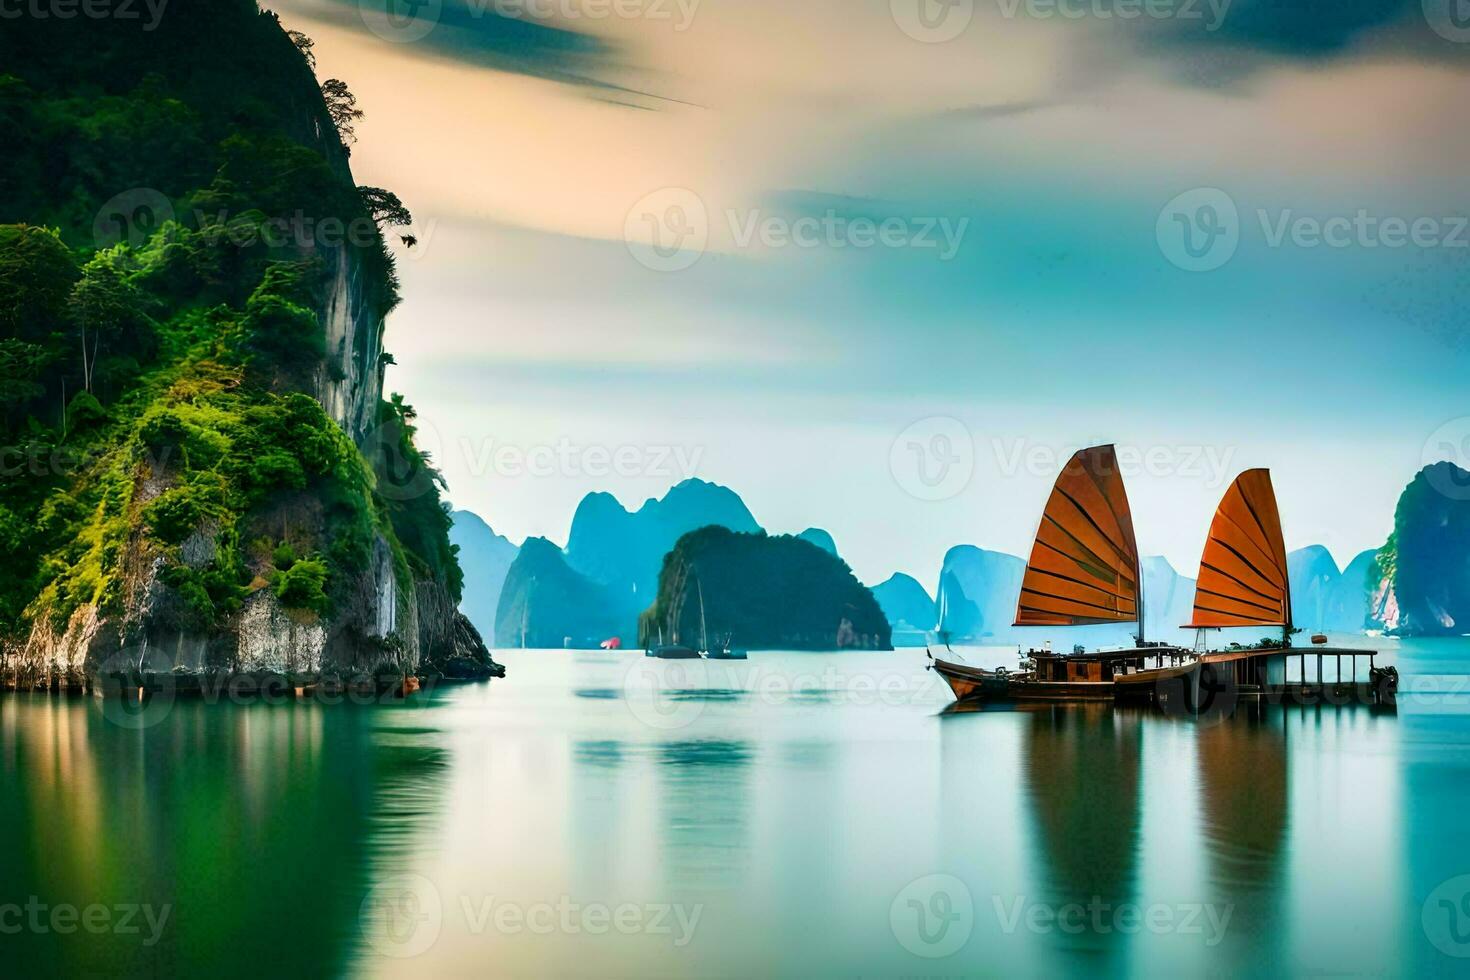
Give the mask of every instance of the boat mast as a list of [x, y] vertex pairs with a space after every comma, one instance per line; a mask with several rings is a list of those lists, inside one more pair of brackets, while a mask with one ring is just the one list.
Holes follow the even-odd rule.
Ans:
[[1290, 581], [1289, 576], [1283, 576], [1284, 584], [1284, 592], [1283, 605], [1285, 613], [1282, 627], [1283, 631], [1282, 644], [1283, 649], [1291, 646], [1290, 638], [1294, 629], [1291, 604]]
[[1137, 643], [1140, 648], [1145, 646], [1146, 624], [1145, 594], [1144, 577], [1141, 554], [1136, 559], [1135, 569], [1136, 579], [1136, 606], [1138, 617], [1138, 626]]
[[699, 595], [701, 618], [701, 649], [706, 651], [709, 649], [707, 635], [704, 598], [702, 591], [702, 581], [697, 578], [696, 581]]

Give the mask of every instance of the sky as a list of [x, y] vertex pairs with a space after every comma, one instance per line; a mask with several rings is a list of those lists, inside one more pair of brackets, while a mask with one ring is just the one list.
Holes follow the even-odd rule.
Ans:
[[564, 544], [576, 504], [588, 491], [610, 491], [631, 509], [691, 475], [733, 487], [773, 533], [823, 526], [865, 583], [903, 570], [933, 589], [945, 551], [961, 543], [1025, 555], [1051, 483], [1073, 449], [1101, 442], [1120, 446], [1141, 548], [1194, 575], [1212, 512], [1236, 472], [1259, 465], [1272, 469], [1289, 548], [1323, 543], [1341, 563], [1386, 539], [1399, 493], [1422, 465], [1445, 457], [1470, 466], [1470, 128], [1462, 124], [1470, 80], [1470, 24], [1457, 0], [413, 0], [273, 0], [285, 24], [315, 38], [319, 76], [346, 79], [365, 111], [351, 159], [357, 181], [394, 190], [414, 213], [415, 248], [396, 247], [405, 300], [388, 321], [389, 383], [420, 410], [421, 438], [449, 480], [451, 499], [515, 541], [537, 534]]

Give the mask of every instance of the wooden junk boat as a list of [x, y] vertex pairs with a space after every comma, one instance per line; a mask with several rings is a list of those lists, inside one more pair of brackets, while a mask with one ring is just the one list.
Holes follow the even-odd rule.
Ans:
[[[1328, 647], [1326, 635], [1313, 634], [1310, 648], [1294, 649], [1289, 574], [1279, 511], [1268, 469], [1253, 469], [1240, 474], [1224, 496], [1212, 522], [1202, 556], [1191, 623], [1186, 626], [1199, 631], [1199, 673], [1195, 683], [1194, 700], [1207, 706], [1213, 697], [1224, 695], [1229, 703], [1240, 697], [1267, 697], [1300, 701], [1387, 705], [1395, 702], [1398, 678], [1396, 667], [1376, 667], [1376, 650]], [[1209, 651], [1202, 640], [1209, 629], [1263, 627], [1281, 629], [1280, 642], [1265, 641], [1255, 646]], [[1359, 679], [1359, 657], [1368, 661], [1363, 680]], [[1297, 659], [1296, 679], [1291, 678], [1291, 659]], [[1308, 671], [1308, 658], [1315, 660], [1315, 671]], [[1327, 678], [1327, 665], [1332, 663], [1331, 680]]]
[[957, 699], [1060, 700], [1113, 700], [1117, 694], [1116, 682], [1125, 677], [1144, 690], [1177, 672], [1187, 673], [1194, 668], [1195, 655], [1170, 645], [1146, 641], [1142, 569], [1127, 493], [1113, 445], [1082, 449], [1071, 458], [1060, 474], [1044, 509], [1020, 589], [1015, 626], [1075, 626], [1137, 622], [1136, 645], [1122, 649], [1062, 655], [1047, 649], [1028, 651], [1019, 672], [985, 670], [939, 659], [930, 664], [949, 684]]
[[[1218, 506], [1203, 550], [1190, 627], [1202, 638], [1194, 651], [1144, 640], [1143, 578], [1127, 498], [1111, 445], [1079, 451], [1059, 476], [1041, 522], [1018, 600], [1017, 626], [1065, 626], [1136, 621], [1139, 625], [1135, 648], [1068, 655], [1032, 650], [1022, 672], [988, 671], [936, 659], [932, 664], [960, 700], [1180, 700], [1192, 712], [1247, 696], [1389, 705], [1396, 697], [1397, 673], [1393, 667], [1376, 668], [1376, 651], [1324, 646], [1315, 635], [1311, 650], [1293, 650], [1289, 573], [1279, 512], [1268, 469], [1253, 469], [1238, 475]], [[1206, 630], [1243, 627], [1280, 628], [1281, 641], [1209, 652], [1202, 641]], [[1358, 658], [1367, 658], [1367, 675], [1359, 681]], [[1315, 679], [1309, 677], [1308, 656], [1316, 659]], [[1295, 681], [1291, 677], [1290, 659], [1299, 661]], [[1327, 663], [1334, 663], [1333, 680], [1326, 680]]]

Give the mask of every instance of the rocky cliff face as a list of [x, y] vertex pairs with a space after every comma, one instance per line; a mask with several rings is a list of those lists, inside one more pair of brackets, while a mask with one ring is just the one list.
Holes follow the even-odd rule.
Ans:
[[1447, 636], [1465, 634], [1470, 625], [1470, 473], [1448, 461], [1425, 467], [1405, 489], [1396, 508], [1394, 531], [1377, 556], [1371, 599], [1371, 617], [1384, 629], [1400, 635]]
[[[0, 283], [63, 332], [76, 328], [79, 311], [99, 310], [91, 341], [105, 356], [83, 379], [67, 363], [39, 376], [7, 404], [6, 435], [36, 434], [100, 460], [89, 470], [53, 472], [0, 498], [0, 525], [34, 523], [30, 547], [57, 550], [8, 583], [7, 608], [20, 610], [0, 634], [0, 677], [20, 686], [74, 684], [114, 669], [316, 672], [494, 668], [478, 634], [458, 612], [460, 581], [433, 475], [412, 445], [412, 411], [383, 401], [383, 323], [397, 299], [391, 259], [352, 180], [348, 158], [308, 62], [275, 20], [248, 0], [220, 0], [171, 10], [150, 33], [114, 22], [19, 20], [0, 40], [0, 113], [45, 139], [15, 144], [17, 159], [44, 148], [60, 171], [0, 203], [0, 221], [58, 226], [83, 263], [48, 293], [30, 280]], [[271, 244], [271, 221], [303, 214], [358, 229], [349, 244], [321, 236]], [[93, 432], [46, 407], [97, 379]], [[0, 235], [6, 270], [27, 266], [46, 237]], [[0, 327], [0, 341], [36, 345], [19, 317]], [[115, 210], [124, 241], [97, 237]], [[200, 224], [204, 212], [223, 214], [232, 234]], [[84, 105], [72, 99], [78, 85], [106, 94]]]

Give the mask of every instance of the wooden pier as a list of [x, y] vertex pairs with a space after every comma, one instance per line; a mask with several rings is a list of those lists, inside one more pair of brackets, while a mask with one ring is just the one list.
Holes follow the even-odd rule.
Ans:
[[1263, 699], [1272, 703], [1390, 706], [1395, 703], [1398, 675], [1394, 668], [1377, 669], [1377, 651], [1323, 646], [1233, 650], [1202, 654], [1199, 660], [1198, 703], [1203, 706], [1213, 697]]

